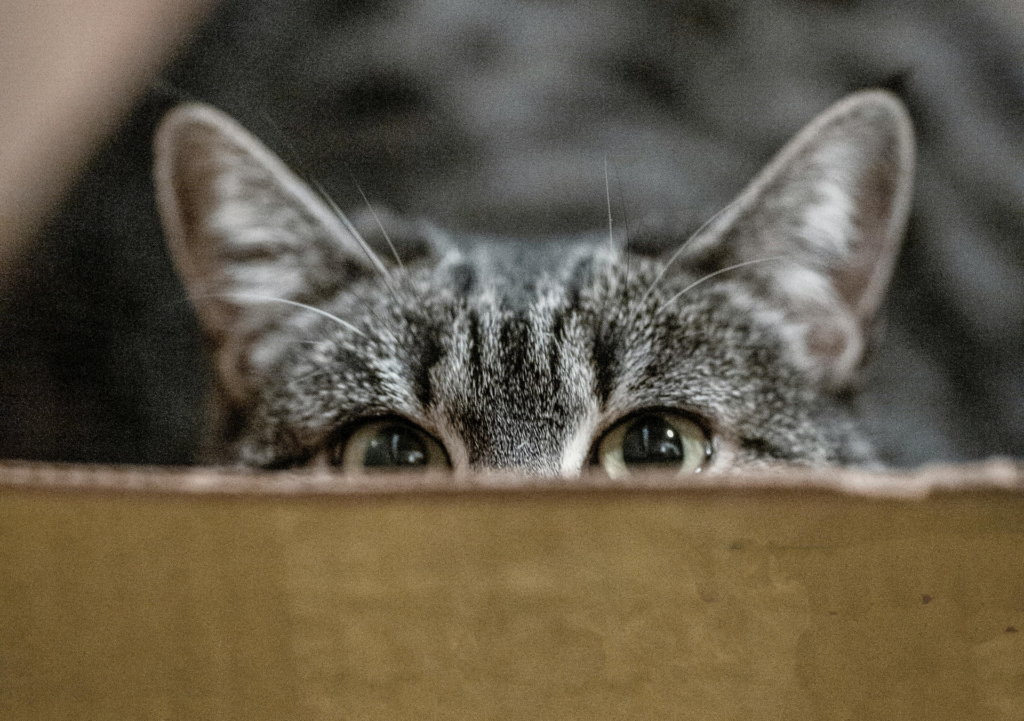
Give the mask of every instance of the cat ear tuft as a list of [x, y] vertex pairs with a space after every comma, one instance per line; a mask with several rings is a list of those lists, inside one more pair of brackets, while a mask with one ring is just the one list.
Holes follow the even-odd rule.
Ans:
[[909, 211], [913, 183], [914, 145], [911, 121], [903, 104], [888, 91], [872, 90], [855, 93], [830, 108], [799, 133], [709, 226], [687, 245], [683, 265], [698, 273], [709, 273], [734, 265], [766, 258], [778, 260], [752, 263], [719, 276], [723, 282], [744, 282], [758, 303], [781, 312], [795, 332], [790, 334], [807, 364], [827, 385], [840, 386], [849, 382], [862, 361], [868, 329], [881, 303], [893, 269]]
[[343, 285], [373, 272], [369, 258], [339, 217], [267, 148], [228, 116], [209, 106], [192, 102], [173, 109], [162, 121], [155, 138], [155, 183], [160, 214], [171, 254], [207, 333], [214, 345], [221, 378], [234, 379], [235, 390], [242, 394], [241, 366], [260, 330], [272, 326], [297, 310], [289, 303], [257, 301], [259, 297], [310, 303], [334, 296]]

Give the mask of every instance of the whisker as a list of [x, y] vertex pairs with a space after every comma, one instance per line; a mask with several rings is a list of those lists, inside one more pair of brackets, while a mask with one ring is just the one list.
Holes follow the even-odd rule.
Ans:
[[363, 200], [373, 217], [377, 225], [384, 237], [400, 269], [405, 273], [405, 268], [393, 243], [388, 233], [375, 210], [368, 199], [361, 187], [357, 183], [356, 187]]
[[640, 300], [641, 305], [648, 298], [655, 288], [661, 281], [671, 266], [684, 252], [691, 241], [698, 237], [713, 223], [736, 203], [733, 201], [723, 207], [716, 212], [709, 218], [696, 230], [687, 237], [665, 263], [663, 267]]
[[231, 293], [222, 293], [198, 297], [213, 297], [230, 298], [244, 301], [249, 300], [263, 302], [275, 302], [282, 303], [305, 309], [313, 312], [329, 319], [341, 326], [369, 340], [368, 336], [356, 326], [328, 312], [310, 305], [296, 301], [276, 297], [251, 294]]
[[[616, 248], [614, 240], [612, 211], [610, 199], [610, 189], [607, 154], [604, 154], [604, 173], [606, 204], [608, 221], [609, 243], [609, 262], [613, 262], [616, 254]], [[607, 293], [603, 301], [600, 315], [602, 333], [607, 321], [607, 307], [612, 288], [611, 276], [608, 276], [608, 286]]]
[[622, 254], [625, 265], [625, 275], [624, 292], [627, 296], [630, 285], [631, 265], [629, 251], [629, 219], [620, 176], [616, 172], [616, 182], [620, 203], [620, 211], [623, 219], [622, 221], [623, 231]]
[[[361, 249], [384, 279], [392, 296], [398, 301], [398, 293], [393, 278], [387, 268], [326, 190], [322, 183], [309, 173], [300, 169], [299, 174], [316, 192], [327, 205], [335, 216], [355, 238]], [[301, 157], [296, 146], [269, 113], [261, 109], [259, 113], [263, 119], [277, 134], [279, 142], [286, 146], [295, 159]], [[260, 300], [281, 302], [304, 307], [331, 318], [365, 337], [359, 329], [328, 313], [302, 303], [279, 298], [251, 295], [246, 297]], [[400, 268], [404, 271], [404, 267], [389, 236], [372, 206], [358, 183], [354, 183], [381, 230]], [[387, 330], [393, 341], [397, 344], [397, 338], [388, 324], [384, 323], [371, 306], [362, 297], [354, 296], [374, 318], [381, 327]]]
[[[373, 250], [344, 213], [324, 190], [321, 184], [316, 183], [316, 188], [328, 203], [335, 214], [357, 241], [363, 251], [371, 261], [375, 265], [397, 306], [402, 305], [398, 289], [392, 276], [377, 254]], [[397, 337], [388, 324], [383, 322], [379, 316], [365, 300], [357, 295], [356, 298], [377, 321], [382, 328], [386, 328], [394, 343], [398, 344]]]
[[[317, 190], [329, 205], [335, 215], [345, 226], [357, 241], [363, 251], [375, 266], [381, 275], [387, 288], [395, 302], [396, 306], [403, 305], [399, 295], [399, 290], [394, 278], [378, 256], [369, 245], [344, 213], [326, 192], [320, 183], [316, 181], [315, 186]], [[357, 295], [355, 297], [383, 328], [387, 329], [394, 343], [398, 345], [398, 339], [389, 324], [385, 323], [367, 302], [361, 297]], [[390, 246], [390, 239], [385, 234]], [[361, 187], [358, 191], [362, 194]]]
[[[400, 342], [389, 324], [384, 321], [366, 300], [357, 294], [351, 295], [376, 321], [381, 330], [386, 331], [392, 342], [397, 346]], [[311, 310], [326, 316], [338, 322], [347, 323], [332, 314], [309, 305], [294, 301], [274, 297], [243, 294], [237, 294], [233, 297], [260, 299], [287, 303]], [[345, 324], [363, 337], [370, 338], [356, 327]], [[222, 294], [221, 297], [231, 297], [231, 294]]]
[[330, 207], [335, 216], [355, 239], [364, 253], [374, 266], [378, 272], [385, 280], [390, 289], [395, 292], [394, 281], [388, 269], [344, 213], [327, 193], [319, 181], [313, 181], [313, 185], [324, 200]]
[[[353, 236], [364, 253], [378, 272], [382, 275], [393, 295], [397, 296], [393, 278], [384, 264], [326, 190], [322, 183], [307, 172], [300, 171], [299, 175], [313, 188], [323, 201], [327, 204], [334, 215]], [[293, 156], [300, 157], [298, 150], [271, 115], [264, 110], [258, 111], [267, 124], [273, 128], [278, 137], [278, 141], [285, 145]], [[381, 229], [400, 267], [404, 270], [401, 261], [379, 219], [362, 190], [357, 184], [356, 186]]]
[[612, 210], [610, 198], [610, 190], [608, 164], [607, 154], [604, 157], [604, 174], [606, 201], [608, 219], [609, 241], [610, 250], [614, 253], [616, 249], [614, 239]]
[[658, 308], [658, 312], [662, 311], [686, 293], [704, 282], [727, 272], [740, 268], [756, 264], [770, 261], [783, 260], [788, 258], [788, 256], [771, 256], [742, 262], [728, 266], [710, 273], [693, 282], [674, 295], [667, 301]]

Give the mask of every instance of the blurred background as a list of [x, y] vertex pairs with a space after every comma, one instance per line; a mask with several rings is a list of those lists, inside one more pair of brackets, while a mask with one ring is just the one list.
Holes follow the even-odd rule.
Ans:
[[[609, 160], [614, 220], [642, 239], [646, 227], [674, 228], [679, 242], [730, 199], [796, 131], [831, 103], [857, 88], [881, 86], [898, 92], [911, 109], [919, 139], [918, 186], [908, 236], [885, 310], [885, 335], [866, 374], [862, 406], [867, 425], [888, 461], [902, 465], [1024, 454], [1024, 15], [1015, 2], [956, 0], [433, 0], [228, 0], [218, 3], [129, 0], [83, 3], [4, 0], [0, 10], [0, 117], [1, 225], [10, 250], [0, 268], [0, 458], [127, 463], [191, 463], [201, 430], [207, 372], [196, 323], [164, 249], [150, 179], [152, 132], [163, 111], [184, 99], [206, 100], [233, 114], [305, 176], [319, 181], [346, 211], [361, 208], [360, 187], [377, 206], [457, 230], [535, 237], [589, 230], [606, 223], [604, 157]], [[6, 171], [23, 140], [62, 112], [76, 145], [54, 161], [44, 140], [21, 176]], [[56, 63], [58, 81], [45, 107], [36, 96], [6, 92], [45, 63]], [[3, 212], [6, 205], [33, 213], [30, 222]], [[41, 189], [24, 202], [11, 188]], [[69, 25], [76, 15], [90, 15], [94, 23]], [[117, 37], [137, 40], [118, 53]]]

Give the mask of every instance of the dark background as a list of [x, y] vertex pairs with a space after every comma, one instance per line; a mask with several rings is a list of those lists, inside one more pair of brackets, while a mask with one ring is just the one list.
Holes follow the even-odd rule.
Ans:
[[1024, 457], [1024, 56], [1020, 19], [985, 3], [775, 0], [544, 2], [481, 0], [413, 1], [239, 0], [221, 3], [92, 163], [37, 241], [13, 284], [0, 291], [0, 457], [48, 460], [176, 464], [192, 462], [201, 428], [206, 369], [196, 323], [163, 247], [150, 178], [152, 131], [162, 112], [180, 99], [205, 99], [236, 116], [305, 175], [317, 179], [345, 209], [360, 207], [358, 187], [378, 206], [459, 230], [537, 237], [600, 227], [606, 220], [603, 161], [609, 158], [615, 221], [632, 229], [665, 218], [678, 227], [680, 240], [732, 197], [789, 137], [831, 102], [860, 87], [883, 86], [897, 91], [910, 106], [919, 135], [918, 187], [908, 237], [885, 310], [886, 336], [867, 372], [863, 404], [866, 421], [888, 460], [901, 464], [982, 458], [996, 453]]

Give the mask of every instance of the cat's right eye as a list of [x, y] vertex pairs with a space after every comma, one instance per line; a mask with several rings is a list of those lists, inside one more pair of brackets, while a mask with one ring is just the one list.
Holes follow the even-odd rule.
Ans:
[[604, 435], [597, 447], [596, 460], [612, 478], [622, 478], [635, 471], [647, 468], [674, 469], [680, 474], [699, 472], [711, 457], [712, 445], [705, 431], [693, 421], [683, 415], [666, 411], [648, 411], [628, 418], [620, 422]]
[[450, 468], [448, 457], [441, 444], [421, 429], [405, 421], [391, 418], [370, 421], [357, 428], [334, 453], [333, 463], [346, 471], [359, 473], [381, 471], [412, 471], [441, 470]]

